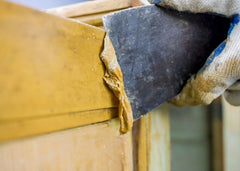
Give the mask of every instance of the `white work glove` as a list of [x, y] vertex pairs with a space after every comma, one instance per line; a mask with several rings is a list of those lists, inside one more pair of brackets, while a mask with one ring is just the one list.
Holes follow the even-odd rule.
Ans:
[[228, 32], [228, 36], [226, 40], [219, 45], [212, 53], [207, 60], [203, 67], [196, 75], [191, 77], [186, 85], [182, 90], [171, 102], [177, 105], [182, 106], [189, 106], [201, 104], [210, 104], [214, 99], [218, 97], [224, 93], [224, 96], [229, 103], [233, 105], [240, 105], [240, 81], [238, 81], [240, 78], [240, 10], [240, 0], [149, 0], [151, 3], [166, 7], [170, 7], [176, 9], [180, 11], [187, 11], [195, 13], [203, 13], [207, 12], [222, 15], [231, 18], [232, 22]]

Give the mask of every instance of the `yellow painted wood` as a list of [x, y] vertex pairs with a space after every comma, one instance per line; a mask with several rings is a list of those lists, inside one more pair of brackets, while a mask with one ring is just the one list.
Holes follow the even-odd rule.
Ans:
[[99, 26], [103, 26], [102, 16], [103, 18], [103, 16], [113, 12], [115, 11], [111, 11], [109, 12], [104, 12], [90, 15], [74, 17], [73, 19], [75, 19], [85, 23], [99, 27]]
[[105, 32], [101, 29], [73, 21], [47, 14], [3, 1], [0, 1], [0, 42], [2, 42], [0, 48], [0, 107], [0, 121], [8, 121], [21, 118], [25, 119], [55, 115], [66, 113], [93, 110], [115, 107], [117, 103], [113, 95], [105, 85], [102, 78], [104, 74], [104, 68], [99, 58], [99, 55], [102, 49]]
[[76, 170], [85, 171], [132, 171], [132, 150], [131, 133], [124, 134], [120, 135], [119, 130], [119, 119], [114, 119], [109, 121], [97, 124], [90, 125], [58, 132], [49, 134], [0, 144], [0, 171], [72, 171]]
[[75, 4], [65, 6], [51, 9], [46, 10], [46, 12], [61, 16], [70, 17], [85, 16], [91, 14], [95, 14], [109, 11], [113, 11], [122, 9], [127, 8], [131, 6], [131, 4], [130, 0], [92, 0], [94, 1], [87, 2], [83, 2]]
[[112, 118], [117, 117], [118, 113], [117, 108], [112, 108], [114, 109], [104, 109], [82, 112], [78, 112], [63, 114], [46, 116], [42, 117], [16, 120], [5, 122], [0, 122], [0, 142], [24, 137], [29, 136], [57, 131], [65, 129], [70, 128], [76, 127], [89, 124], [94, 123], [100, 122], [112, 119]]
[[153, 171], [157, 170], [164, 171], [170, 171], [170, 135], [169, 114], [168, 105], [163, 105], [158, 108], [152, 111], [135, 122], [133, 128], [133, 138], [134, 150], [133, 148], [134, 156], [134, 170], [139, 171]]
[[140, 118], [139, 136], [138, 156], [138, 171], [147, 171], [149, 170], [150, 162], [150, 157], [151, 139], [151, 115], [149, 114], [146, 115]]
[[140, 0], [131, 0], [131, 6], [136, 7], [137, 6], [141, 6], [145, 4]]

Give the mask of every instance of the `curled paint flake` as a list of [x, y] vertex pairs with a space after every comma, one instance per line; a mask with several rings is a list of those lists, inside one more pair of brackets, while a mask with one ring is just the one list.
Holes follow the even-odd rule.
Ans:
[[118, 98], [119, 102], [119, 106], [118, 115], [120, 120], [120, 124], [121, 128], [120, 129], [122, 133], [125, 133], [132, 129], [133, 122], [133, 118], [132, 109], [129, 101], [124, 90], [124, 85], [122, 72], [117, 60], [113, 46], [107, 34], [104, 40], [104, 49], [101, 55], [101, 59], [103, 62], [106, 68], [106, 72], [104, 78], [104, 80], [110, 89], [113, 91], [114, 95]]

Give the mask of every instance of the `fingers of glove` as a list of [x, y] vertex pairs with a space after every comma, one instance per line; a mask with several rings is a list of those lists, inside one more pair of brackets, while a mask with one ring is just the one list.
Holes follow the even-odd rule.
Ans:
[[224, 97], [228, 103], [230, 103], [232, 105], [236, 106], [240, 106], [240, 90], [226, 90], [224, 93]]
[[208, 72], [211, 73], [218, 75], [224, 75], [233, 79], [234, 83], [239, 79], [240, 73], [240, 22], [240, 18], [238, 14], [233, 17], [233, 21], [231, 25], [229, 30], [227, 39], [218, 46], [212, 53], [205, 63], [205, 64], [199, 72], [200, 75], [203, 71], [203, 74]]
[[187, 84], [180, 93], [180, 94], [173, 98], [170, 102], [178, 106], [192, 106], [202, 104], [210, 104], [212, 101], [223, 93], [227, 87], [231, 85], [233, 81], [229, 80], [227, 80], [223, 77], [216, 77], [216, 75], [209, 74], [203, 73], [205, 74], [199, 74], [196, 78], [192, 77], [191, 78]]
[[228, 16], [230, 16], [234, 14], [239, 13], [240, 7], [240, 1], [238, 0], [193, 0], [149, 0], [150, 3], [156, 4], [162, 6], [169, 6], [180, 11], [188, 11], [196, 13], [200, 13], [207, 12], [222, 14]]
[[175, 98], [170, 101], [179, 106], [189, 106], [201, 104], [209, 104], [216, 98], [222, 94], [225, 90], [236, 82], [240, 77], [240, 24], [235, 24], [232, 30], [230, 30], [231, 35], [227, 39], [227, 40], [220, 45], [213, 53], [208, 59], [202, 69], [197, 74], [196, 78], [192, 77], [187, 84], [179, 94]]

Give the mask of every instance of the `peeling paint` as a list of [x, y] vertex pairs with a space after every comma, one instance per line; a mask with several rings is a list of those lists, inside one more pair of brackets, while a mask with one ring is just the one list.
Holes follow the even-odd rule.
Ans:
[[120, 128], [122, 133], [125, 133], [132, 129], [133, 121], [133, 115], [131, 106], [129, 101], [124, 90], [123, 76], [122, 73], [121, 69], [117, 61], [117, 58], [112, 44], [110, 40], [108, 35], [106, 35], [104, 42], [104, 49], [101, 55], [101, 59], [105, 65], [106, 69], [106, 72], [104, 76], [104, 80], [108, 86], [113, 92], [116, 97], [117, 97], [119, 101], [119, 106], [118, 104], [119, 109], [118, 113], [120, 121], [121, 128]]

